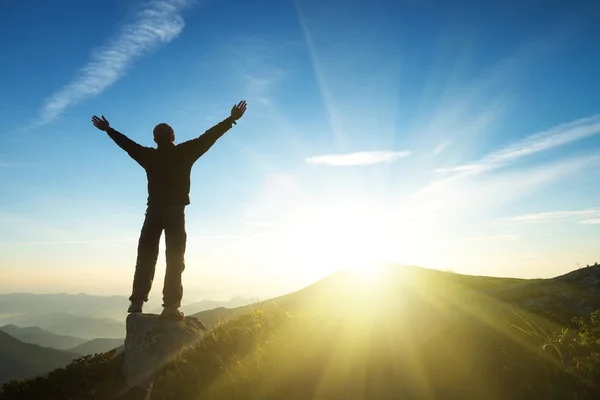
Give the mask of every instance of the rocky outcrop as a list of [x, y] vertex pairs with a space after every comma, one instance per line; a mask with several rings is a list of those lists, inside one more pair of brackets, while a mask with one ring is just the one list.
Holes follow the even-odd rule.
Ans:
[[124, 363], [123, 370], [125, 379], [128, 386], [146, 390], [151, 387], [155, 375], [165, 364], [185, 351], [199, 344], [206, 329], [200, 321], [193, 317], [187, 317], [180, 321], [166, 320], [155, 314], [145, 314], [133, 313], [128, 316], [126, 322], [127, 333], [124, 346]]

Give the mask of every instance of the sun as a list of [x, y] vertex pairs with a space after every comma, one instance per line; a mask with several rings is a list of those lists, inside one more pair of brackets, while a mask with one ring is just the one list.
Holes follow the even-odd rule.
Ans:
[[316, 201], [302, 204], [279, 211], [280, 215], [276, 225], [270, 228], [268, 239], [264, 239], [261, 246], [253, 246], [256, 259], [278, 273], [302, 284], [309, 284], [325, 277], [338, 270], [355, 269], [357, 279], [367, 282], [374, 282], [381, 278], [381, 265], [388, 263], [421, 265], [426, 258], [431, 256], [431, 232], [420, 231], [414, 226], [395, 216], [390, 208], [374, 202], [349, 200], [348, 198], [341, 198], [336, 201]]
[[276, 235], [278, 240], [275, 246], [283, 257], [289, 258], [285, 265], [292, 264], [303, 270], [305, 274], [315, 278], [322, 277], [336, 270], [350, 268], [358, 268], [366, 278], [377, 274], [377, 269], [371, 266], [388, 259], [396, 247], [395, 242], [398, 238], [391, 233], [386, 225], [386, 221], [373, 215], [373, 209], [368, 207], [345, 209], [340, 206], [338, 209], [315, 208], [298, 210], [289, 213], [290, 217], [280, 228]]

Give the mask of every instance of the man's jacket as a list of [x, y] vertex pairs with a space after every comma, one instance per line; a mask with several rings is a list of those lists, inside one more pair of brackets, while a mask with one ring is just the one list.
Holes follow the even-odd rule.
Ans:
[[207, 131], [197, 138], [175, 145], [160, 146], [156, 148], [142, 146], [121, 133], [111, 128], [107, 131], [108, 135], [140, 165], [145, 169], [148, 181], [148, 206], [184, 206], [190, 204], [189, 194], [191, 169], [196, 160], [212, 147], [215, 142], [219, 138], [232, 127], [233, 122], [232, 118], [227, 118]]

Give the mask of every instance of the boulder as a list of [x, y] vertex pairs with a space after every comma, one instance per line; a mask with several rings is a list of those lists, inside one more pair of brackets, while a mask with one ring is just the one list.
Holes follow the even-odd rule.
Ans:
[[206, 329], [198, 319], [193, 317], [187, 317], [179, 321], [166, 320], [155, 314], [131, 313], [126, 320], [126, 337], [124, 345], [124, 375], [127, 385], [133, 388], [146, 389], [150, 388], [156, 374], [163, 366], [186, 350], [199, 344]]

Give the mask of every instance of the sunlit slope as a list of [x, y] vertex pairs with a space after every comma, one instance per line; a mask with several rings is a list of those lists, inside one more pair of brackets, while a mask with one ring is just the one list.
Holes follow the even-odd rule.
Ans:
[[[232, 351], [219, 349], [223, 362], [215, 360], [214, 368], [225, 368], [226, 373], [210, 383], [199, 384], [196, 390], [208, 398], [238, 397], [242, 398], [353, 399], [443, 398], [502, 399], [513, 395], [516, 388], [513, 375], [504, 369], [511, 357], [507, 349], [535, 362], [543, 362], [530, 357], [534, 348], [529, 339], [507, 323], [509, 319], [518, 320], [509, 307], [486, 296], [456, 287], [458, 282], [437, 279], [443, 275], [427, 274], [420, 270], [397, 271], [392, 269], [378, 277], [365, 278], [358, 274], [343, 273], [293, 295], [295, 311], [288, 315], [282, 310], [255, 314], [253, 318], [246, 317], [247, 328], [243, 329], [238, 325], [226, 325], [214, 331], [213, 345], [219, 347], [221, 341], [244, 342], [245, 335], [257, 335], [243, 347]], [[193, 377], [173, 376], [173, 382], [163, 381], [166, 394]], [[207, 353], [200, 351], [188, 359], [189, 364], [206, 363]], [[288, 296], [275, 304], [292, 304]]]
[[569, 321], [575, 316], [587, 316], [593, 311], [600, 308], [600, 265], [594, 264], [551, 279], [545, 279], [527, 280], [520, 284], [485, 291], [490, 295], [503, 301], [512, 303], [522, 308], [558, 321]]
[[[594, 399], [597, 394], [583, 390], [579, 378], [561, 366], [554, 354], [542, 351], [541, 341], [522, 331], [559, 331], [563, 328], [539, 316], [528, 315], [506, 302], [502, 302], [485, 292], [521, 283], [508, 279], [464, 276], [415, 268], [387, 267], [375, 275], [343, 270], [305, 289], [255, 307], [253, 312], [241, 315], [215, 327], [202, 342], [160, 373], [154, 385], [152, 399], [492, 399]], [[35, 399], [55, 393], [72, 398], [113, 398], [124, 389], [118, 379], [122, 358], [111, 352], [87, 359], [69, 369], [55, 371], [49, 379], [7, 385], [5, 399]]]
[[368, 271], [354, 270], [345, 270], [339, 271], [301, 290], [259, 303], [233, 308], [218, 308], [191, 315], [198, 318], [207, 326], [212, 326], [217, 323], [239, 315], [249, 313], [256, 309], [269, 310], [283, 307], [289, 310], [298, 306], [305, 307], [329, 308], [340, 301], [342, 306], [347, 296], [352, 297], [353, 293], [364, 290], [371, 291], [373, 296], [377, 296], [377, 291], [373, 292], [372, 284], [383, 280], [391, 290], [399, 290], [407, 284], [412, 286], [436, 284], [447, 289], [479, 290], [508, 288], [528, 281], [522, 279], [464, 275], [448, 272], [411, 266], [395, 265], [380, 265]]

